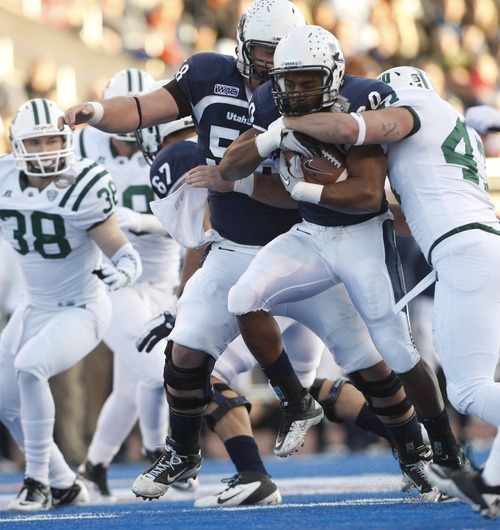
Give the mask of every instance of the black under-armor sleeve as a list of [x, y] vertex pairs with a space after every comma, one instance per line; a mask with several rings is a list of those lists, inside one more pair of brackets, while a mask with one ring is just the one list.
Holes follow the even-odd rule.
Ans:
[[192, 109], [191, 104], [189, 100], [181, 89], [178, 83], [175, 79], [173, 79], [163, 87], [169, 92], [176, 102], [179, 109], [178, 119], [192, 115]]

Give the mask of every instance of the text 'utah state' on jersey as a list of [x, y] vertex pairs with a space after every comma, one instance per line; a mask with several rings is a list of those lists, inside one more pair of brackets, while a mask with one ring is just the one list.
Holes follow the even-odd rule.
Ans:
[[[378, 80], [349, 75], [345, 75], [343, 83], [340, 88], [339, 96], [331, 108], [329, 112], [361, 112], [367, 110], [375, 110], [393, 92], [390, 86]], [[361, 223], [388, 210], [388, 203], [384, 197], [380, 210], [376, 213], [364, 214], [348, 214], [340, 212], [307, 202], [299, 202], [299, 210], [304, 220], [323, 226], [344, 226]], [[265, 131], [271, 123], [280, 116], [272, 94], [272, 83], [268, 81], [254, 92], [250, 106], [250, 114], [252, 123], [255, 128]], [[342, 153], [346, 153], [346, 146], [336, 145]]]
[[[192, 114], [198, 136], [193, 165], [218, 164], [229, 144], [250, 127], [248, 116], [248, 95], [246, 86], [233, 57], [214, 53], [198, 53], [189, 58], [176, 73], [172, 82], [167, 85], [180, 110], [180, 117]], [[223, 193], [210, 190], [209, 199], [210, 203], [211, 225], [221, 236], [239, 244], [256, 245], [264, 245], [278, 235], [286, 231], [300, 219], [297, 211], [274, 208], [254, 200], [244, 194], [231, 192]]]
[[109, 174], [98, 164], [86, 159], [78, 159], [69, 169], [40, 189], [31, 187], [24, 173], [15, 168], [13, 155], [7, 155], [0, 158], [0, 223], [3, 235], [16, 251], [27, 283], [26, 295], [31, 302], [38, 307], [52, 310], [59, 307], [80, 306], [90, 301], [105, 288], [102, 283], [92, 272], [101, 261], [101, 251], [87, 232], [104, 221], [116, 210], [116, 188]]

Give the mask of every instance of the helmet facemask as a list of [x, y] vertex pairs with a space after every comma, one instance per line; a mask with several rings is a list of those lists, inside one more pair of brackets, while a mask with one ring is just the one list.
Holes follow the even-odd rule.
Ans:
[[[281, 113], [290, 116], [320, 111], [331, 106], [338, 97], [345, 71], [345, 63], [342, 50], [336, 38], [328, 31], [318, 26], [311, 25], [294, 29], [279, 43], [275, 51], [274, 62], [275, 66], [270, 72], [273, 88], [273, 95]], [[317, 84], [308, 88], [295, 91], [289, 87], [294, 85], [287, 82], [287, 74], [298, 73], [306, 75], [316, 71], [322, 75], [313, 76], [309, 75], [309, 80], [317, 79]], [[319, 96], [314, 103], [314, 95]]]
[[[73, 137], [71, 130], [66, 125], [63, 131], [58, 130], [58, 118], [63, 115], [63, 111], [52, 101], [40, 97], [27, 102], [20, 107], [10, 126], [10, 139], [14, 155], [16, 168], [20, 169], [27, 175], [37, 177], [49, 177], [60, 174], [68, 169], [74, 160]], [[54, 150], [37, 150], [27, 149], [25, 142], [32, 139], [38, 139], [45, 145], [55, 138], [62, 138], [61, 146], [54, 145]]]

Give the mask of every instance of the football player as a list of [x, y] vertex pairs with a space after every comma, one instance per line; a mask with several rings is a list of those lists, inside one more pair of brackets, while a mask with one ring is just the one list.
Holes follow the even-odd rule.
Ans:
[[[0, 337], [0, 418], [24, 452], [26, 461], [25, 476], [20, 493], [9, 505], [9, 510], [30, 512], [89, 501], [87, 488], [66, 463], [53, 438], [55, 406], [48, 382], [49, 378], [70, 368], [91, 351], [103, 337], [110, 319], [111, 305], [105, 286], [111, 291], [133, 284], [142, 272], [140, 257], [119, 227], [115, 218], [116, 188], [110, 176], [102, 166], [88, 159], [74, 157], [72, 132], [67, 126], [60, 132], [57, 121], [62, 111], [55, 103], [46, 99], [35, 99], [22, 104], [11, 123], [10, 134], [13, 153], [0, 158], [0, 227], [5, 238], [17, 252], [25, 285], [25, 298], [16, 309]], [[109, 260], [103, 262], [101, 250]]]
[[[433, 323], [434, 343], [445, 374], [449, 401], [459, 412], [476, 416], [498, 429], [500, 425], [500, 385], [494, 378], [500, 348], [500, 330], [497, 324], [500, 317], [500, 272], [497, 266], [500, 255], [500, 227], [493, 203], [488, 193], [483, 146], [476, 132], [466, 125], [462, 116], [437, 94], [427, 73], [412, 67], [400, 67], [384, 72], [379, 77], [390, 84], [395, 92], [387, 101], [384, 109], [356, 114], [324, 114], [285, 118], [285, 126], [326, 142], [358, 144], [387, 142], [388, 175], [412, 233], [429, 263], [436, 271], [438, 280], [435, 287]], [[432, 464], [428, 469], [429, 478], [443, 490], [461, 498], [486, 517], [498, 517], [500, 494], [500, 443], [497, 435], [484, 469], [472, 473]], [[488, 123], [488, 129], [496, 125]]]
[[[188, 281], [177, 305], [177, 319], [166, 350], [165, 383], [170, 410], [170, 426], [164, 452], [157, 462], [137, 478], [132, 488], [137, 495], [147, 499], [162, 496], [175, 481], [183, 481], [196, 476], [201, 466], [200, 431], [207, 405], [213, 397], [211, 374], [215, 360], [239, 333], [237, 321], [227, 309], [227, 293], [261, 247], [299, 220], [295, 202], [284, 194], [277, 175], [273, 177], [256, 172], [245, 178], [234, 192], [209, 191], [211, 243], [203, 265]], [[207, 174], [219, 172], [217, 166], [227, 146], [250, 126], [248, 119], [248, 103], [251, 92], [267, 78], [267, 70], [271, 67], [276, 43], [292, 28], [305, 25], [305, 20], [295, 5], [287, 0], [255, 0], [241, 17], [237, 32], [238, 45], [237, 58], [213, 53], [195, 54], [182, 65], [170, 83], [152, 93], [131, 98], [122, 97], [77, 105], [69, 109], [60, 119], [61, 127], [66, 123], [72, 128], [79, 123], [89, 123], [106, 132], [125, 132], [166, 122], [192, 114], [198, 136], [195, 156], [204, 180]], [[278, 437], [276, 451], [281, 456], [286, 456], [300, 447], [309, 428], [320, 421], [324, 414], [320, 405], [301, 384], [288, 360], [277, 367], [263, 366], [273, 372], [272, 383], [281, 400], [283, 419]], [[345, 344], [340, 344], [329, 335], [322, 338], [332, 350], [334, 346], [359, 358], [380, 359], [343, 286], [338, 286], [301, 305], [300, 312], [309, 314], [315, 332], [319, 322], [333, 321], [324, 329], [339, 328]], [[274, 191], [257, 195], [256, 181], [261, 181]], [[275, 313], [286, 316], [294, 307], [280, 307]], [[322, 310], [331, 304], [334, 310]]]
[[[138, 420], [144, 455], [153, 463], [158, 457], [167, 427], [167, 409], [163, 387], [164, 354], [161, 346], [153, 348], [147, 361], [136, 353], [135, 340], [142, 325], [172, 303], [179, 280], [181, 249], [151, 212], [149, 204], [155, 197], [149, 178], [150, 166], [141, 150], [135, 133], [108, 134], [91, 127], [87, 127], [75, 132], [75, 149], [78, 154], [99, 162], [113, 176], [116, 187], [117, 208], [115, 215], [119, 225], [141, 257], [143, 271], [139, 280], [133, 284], [110, 294], [112, 305], [111, 321], [103, 340], [113, 353], [113, 387], [99, 415], [96, 428], [85, 460], [79, 468], [79, 474], [86, 481], [93, 503], [106, 503], [114, 501], [107, 482], [107, 469]], [[117, 72], [109, 81], [103, 93], [103, 98], [138, 95], [151, 89], [155, 84], [155, 79], [143, 70], [131, 68]], [[158, 131], [160, 143], [173, 130], [171, 125], [169, 130]], [[192, 121], [178, 123], [179, 129], [192, 128]], [[141, 137], [147, 143], [153, 131], [145, 130]]]
[[[283, 158], [280, 169], [286, 189], [298, 200], [304, 221], [276, 239], [262, 250], [229, 293], [229, 309], [237, 315], [244, 340], [253, 353], [278, 356], [282, 350], [270, 310], [277, 304], [291, 302], [320, 292], [329, 286], [343, 282], [357, 310], [365, 322], [375, 345], [390, 368], [383, 383], [387, 389], [402, 383], [429, 435], [435, 460], [457, 467], [462, 465], [464, 456], [453, 435], [435, 375], [429, 365], [421, 359], [412, 339], [406, 313], [393, 314], [392, 307], [404, 294], [397, 251], [395, 247], [393, 221], [384, 192], [386, 169], [384, 153], [379, 146], [357, 147], [338, 145], [346, 152], [347, 180], [324, 185], [305, 182], [300, 166], [292, 159], [290, 168]], [[334, 114], [345, 109], [363, 110], [377, 107], [393, 90], [379, 81], [344, 75], [344, 57], [338, 42], [331, 33], [318, 26], [294, 29], [277, 45], [274, 68], [271, 73], [273, 95], [282, 114], [286, 116], [307, 113]], [[432, 488], [421, 471], [434, 457], [430, 447], [422, 441], [416, 416], [402, 421], [379, 409], [396, 445], [403, 473], [429, 498], [433, 496]], [[276, 148], [265, 144], [275, 138], [277, 128], [253, 138], [248, 134], [230, 147], [221, 167], [223, 178], [230, 178], [241, 169], [244, 157], [240, 152], [250, 146], [257, 159], [270, 154]], [[254, 122], [265, 130], [277, 115], [269, 84], [256, 92], [252, 107]], [[349, 367], [345, 372], [371, 403], [379, 387], [358, 368]]]
[[[236, 468], [236, 473], [230, 480], [224, 479], [228, 486], [219, 492], [195, 500], [195, 507], [214, 507], [261, 504], [279, 504], [281, 500], [280, 492], [265, 467], [254, 439], [249, 416], [250, 404], [244, 396], [234, 390], [236, 377], [254, 368], [256, 362], [239, 335], [228, 347], [215, 363], [212, 378], [215, 393], [205, 412], [206, 425], [219, 436]], [[368, 408], [362, 395], [343, 377], [333, 380], [313, 378], [324, 349], [323, 343], [301, 325], [286, 317], [277, 317], [287, 350], [291, 352], [291, 357], [297, 374], [304, 387], [312, 387], [311, 392], [324, 408], [326, 417], [333, 422], [347, 421], [387, 439], [389, 435], [386, 428]], [[183, 181], [182, 177], [191, 168], [195, 146], [194, 139], [188, 139], [163, 148], [154, 159], [151, 169], [151, 184], [160, 198], [167, 197], [177, 189]], [[168, 337], [175, 323], [175, 317], [169, 310], [146, 325], [137, 340], [138, 351], [149, 351], [159, 341]], [[180, 289], [198, 267], [200, 258], [197, 249], [186, 249], [187, 257], [193, 252], [193, 259], [186, 258], [193, 266], [184, 267]], [[208, 187], [222, 191], [229, 186], [217, 174]], [[150, 143], [146, 148], [153, 159], [155, 150]], [[176, 121], [158, 128], [171, 127]]]

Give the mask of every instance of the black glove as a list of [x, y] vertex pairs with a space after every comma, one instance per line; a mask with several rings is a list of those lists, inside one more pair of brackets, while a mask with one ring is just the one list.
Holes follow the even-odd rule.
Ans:
[[160, 340], [167, 338], [170, 334], [175, 324], [175, 316], [170, 313], [170, 311], [166, 311], [145, 324], [141, 330], [136, 340], [136, 347], [139, 352], [141, 352], [145, 349], [148, 354]]

